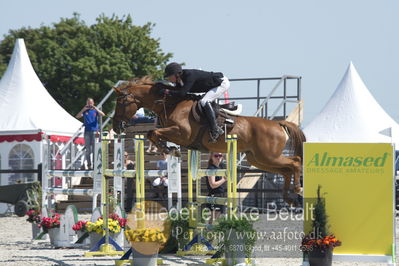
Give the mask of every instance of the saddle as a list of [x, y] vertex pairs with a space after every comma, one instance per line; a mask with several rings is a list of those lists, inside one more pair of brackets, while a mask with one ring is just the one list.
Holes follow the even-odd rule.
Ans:
[[[188, 147], [189, 149], [198, 150], [202, 152], [208, 152], [209, 150], [203, 146], [201, 141], [204, 134], [209, 132], [209, 125], [207, 120], [202, 106], [199, 101], [196, 101], [191, 109], [191, 113], [195, 121], [201, 125], [194, 140]], [[232, 115], [229, 113], [234, 112], [239, 110], [239, 106], [235, 105], [234, 102], [226, 104], [220, 105], [213, 101], [212, 106], [215, 112], [217, 125], [224, 129], [226, 135], [233, 129], [235, 123], [236, 115]]]

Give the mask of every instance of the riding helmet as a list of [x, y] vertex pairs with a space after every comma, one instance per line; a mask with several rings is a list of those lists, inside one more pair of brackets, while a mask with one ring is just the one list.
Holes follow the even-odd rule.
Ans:
[[178, 74], [182, 72], [182, 68], [181, 65], [175, 62], [172, 62], [166, 66], [164, 76], [165, 78], [170, 76], [173, 75]]

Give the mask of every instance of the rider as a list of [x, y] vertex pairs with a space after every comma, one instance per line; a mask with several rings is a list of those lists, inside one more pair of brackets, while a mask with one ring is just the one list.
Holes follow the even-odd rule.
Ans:
[[164, 89], [160, 90], [160, 94], [180, 97], [184, 97], [188, 92], [195, 93], [207, 92], [200, 101], [201, 106], [204, 108], [207, 119], [210, 126], [210, 142], [216, 142], [218, 137], [224, 133], [223, 129], [217, 126], [215, 113], [212, 107], [211, 102], [215, 101], [219, 97], [226, 91], [227, 91], [230, 85], [229, 79], [220, 72], [210, 72], [193, 69], [182, 69], [180, 64], [174, 62], [167, 65], [165, 69], [164, 77], [171, 82], [175, 83], [178, 90], [172, 90]]

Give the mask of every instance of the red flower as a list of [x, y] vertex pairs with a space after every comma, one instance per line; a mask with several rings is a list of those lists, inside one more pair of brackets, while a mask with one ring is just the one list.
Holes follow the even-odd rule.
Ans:
[[[109, 218], [113, 220], [118, 221], [119, 225], [123, 228], [125, 228], [126, 224], [126, 220], [127, 221], [125, 218], [119, 217], [119, 215], [115, 213], [113, 213], [109, 215]], [[103, 219], [102, 216], [97, 219]]]
[[330, 248], [334, 248], [340, 246], [341, 246], [342, 243], [338, 240], [336, 239], [334, 235], [330, 235], [323, 237], [315, 239], [310, 236], [311, 235], [307, 235], [303, 238], [301, 248], [302, 251], [310, 251], [314, 249], [318, 249], [325, 250]]
[[72, 229], [76, 231], [80, 231], [79, 230], [84, 232], [85, 230], [86, 232], [86, 223], [88, 222], [84, 221], [78, 221], [74, 226], [73, 224]]
[[33, 223], [40, 224], [41, 220], [41, 218], [40, 211], [36, 209], [31, 209], [27, 211], [26, 214], [28, 216], [27, 221], [31, 223]]
[[60, 217], [61, 217], [58, 213], [54, 213], [51, 217], [43, 217], [41, 222], [40, 225], [42, 227], [46, 229], [58, 228], [60, 225]]
[[118, 221], [121, 227], [124, 228], [125, 228], [127, 220], [124, 218], [119, 218]]

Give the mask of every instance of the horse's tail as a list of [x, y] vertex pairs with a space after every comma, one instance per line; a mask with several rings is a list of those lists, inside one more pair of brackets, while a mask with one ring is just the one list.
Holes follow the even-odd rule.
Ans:
[[295, 156], [300, 156], [302, 160], [303, 158], [303, 142], [306, 142], [306, 138], [302, 130], [295, 124], [291, 122], [285, 121], [279, 121], [280, 126], [284, 127], [287, 131], [288, 134], [291, 139], [291, 149], [293, 148]]

